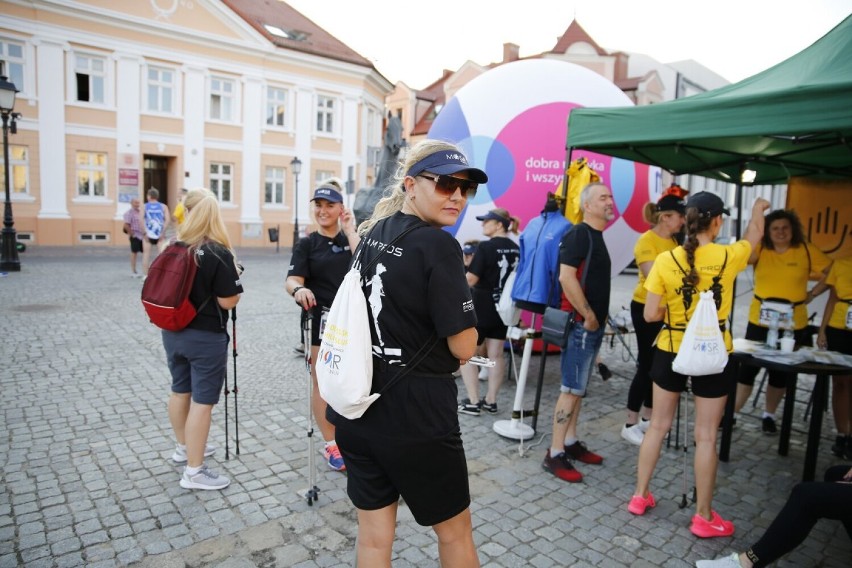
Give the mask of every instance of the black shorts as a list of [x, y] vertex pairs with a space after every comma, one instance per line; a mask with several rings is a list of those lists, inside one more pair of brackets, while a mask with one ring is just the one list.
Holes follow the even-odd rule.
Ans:
[[130, 249], [132, 253], [139, 253], [143, 252], [143, 240], [133, 237], [129, 238], [130, 245]]
[[496, 309], [491, 293], [473, 287], [472, 293], [477, 321], [478, 344], [481, 345], [486, 338], [491, 339], [506, 339], [508, 328], [503, 322]]
[[438, 439], [412, 440], [370, 439], [343, 428], [337, 428], [335, 436], [347, 470], [347, 493], [355, 507], [362, 510], [378, 510], [397, 502], [402, 495], [416, 522], [423, 526], [432, 526], [455, 517], [469, 507], [470, 501], [467, 465], [460, 431]]
[[827, 346], [829, 350], [839, 352], [848, 355], [852, 355], [852, 330], [840, 329], [828, 326], [826, 328], [826, 334]]
[[153, 245], [157, 245], [159, 241], [159, 238], [156, 238], [156, 239], [148, 237], [148, 239], [149, 243]]
[[[653, 354], [653, 360], [650, 372], [653, 382], [666, 391], [679, 393], [684, 391], [687, 377], [672, 370], [672, 363], [674, 359], [675, 353], [667, 352], [655, 347]], [[722, 373], [711, 375], [692, 377], [692, 391], [694, 395], [703, 398], [720, 398], [729, 394], [735, 377], [733, 361], [729, 359], [728, 363]]]

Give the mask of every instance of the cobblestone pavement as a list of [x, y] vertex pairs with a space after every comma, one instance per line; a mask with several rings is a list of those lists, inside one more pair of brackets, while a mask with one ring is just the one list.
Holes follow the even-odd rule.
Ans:
[[[249, 252], [244, 258], [246, 293], [238, 309], [238, 394], [228, 397], [229, 439], [226, 443], [224, 404], [216, 408], [211, 439], [220, 448], [209, 462], [233, 479], [224, 492], [187, 491], [178, 486], [179, 470], [169, 459], [173, 447], [166, 411], [169, 378], [158, 331], [146, 321], [138, 299], [141, 282], [130, 277], [124, 248], [58, 249], [32, 247], [21, 256], [23, 272], [0, 278], [0, 331], [2, 338], [0, 457], [3, 490], [0, 494], [0, 568], [15, 566], [269, 567], [276, 566], [324, 567], [353, 565], [357, 521], [345, 493], [345, 475], [328, 470], [317, 455], [318, 502], [309, 507], [304, 496], [307, 485], [306, 373], [293, 348], [298, 342], [297, 307], [281, 290], [289, 250]], [[683, 493], [683, 450], [664, 449], [652, 486], [659, 506], [642, 518], [625, 511], [634, 484], [637, 449], [619, 438], [632, 364], [617, 341], [602, 354], [616, 375], [605, 383], [595, 376], [581, 415], [581, 432], [589, 447], [606, 456], [603, 466], [582, 466], [585, 483], [569, 485], [542, 471], [541, 460], [549, 442], [549, 426], [558, 383], [558, 357], [548, 357], [537, 437], [522, 446], [491, 431], [494, 420], [509, 418], [515, 384], [503, 387], [497, 416], [460, 417], [471, 474], [473, 523], [483, 566], [679, 566], [749, 545], [769, 523], [802, 473], [805, 435], [794, 431], [789, 457], [776, 454], [777, 438], [760, 434], [758, 409], [740, 417], [734, 436], [731, 463], [721, 464], [714, 506], [738, 527], [734, 538], [701, 540], [688, 533], [691, 510], [677, 507]], [[852, 548], [840, 523], [821, 521], [804, 544], [780, 564], [786, 566], [849, 566]], [[416, 525], [403, 505], [394, 548], [394, 566], [437, 566], [437, 545], [431, 530]], [[629, 303], [634, 275], [616, 278], [612, 309]], [[835, 462], [828, 449], [833, 427], [826, 419], [818, 471]], [[525, 407], [531, 408], [539, 363], [536, 355], [531, 365]], [[796, 404], [796, 427], [801, 430], [805, 404]], [[234, 435], [237, 409], [239, 413], [239, 456]], [[229, 355], [229, 386], [235, 384]]]

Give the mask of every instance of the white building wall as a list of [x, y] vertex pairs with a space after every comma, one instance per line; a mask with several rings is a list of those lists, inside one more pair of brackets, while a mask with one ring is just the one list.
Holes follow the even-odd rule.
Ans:
[[205, 99], [205, 69], [197, 66], [184, 66], [183, 71], [184, 88], [183, 111], [184, 138], [183, 142], [184, 146], [185, 187], [192, 188], [204, 186], [204, 164], [205, 160], [204, 151]]
[[[243, 160], [241, 190], [241, 215], [240, 220], [244, 233], [253, 234], [257, 232], [262, 221], [260, 214], [260, 198], [262, 185], [261, 176], [261, 126], [263, 122], [263, 106], [257, 102], [263, 100], [263, 82], [259, 76], [246, 76], [243, 80], [243, 110]], [[258, 225], [255, 229], [249, 225]]]

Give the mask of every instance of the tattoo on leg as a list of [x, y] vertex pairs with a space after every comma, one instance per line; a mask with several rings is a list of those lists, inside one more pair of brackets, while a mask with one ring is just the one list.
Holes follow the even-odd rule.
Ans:
[[556, 414], [556, 421], [561, 424], [568, 422], [571, 418], [573, 412], [569, 411], [559, 410]]

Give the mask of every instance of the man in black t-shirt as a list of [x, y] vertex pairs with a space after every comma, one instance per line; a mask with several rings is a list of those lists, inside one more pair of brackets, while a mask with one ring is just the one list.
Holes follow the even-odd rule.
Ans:
[[555, 407], [551, 445], [543, 463], [544, 469], [569, 482], [580, 482], [583, 475], [573, 467], [572, 459], [591, 464], [602, 464], [603, 458], [587, 449], [584, 443], [578, 440], [576, 428], [582, 400], [603, 338], [608, 310], [611, 280], [610, 258], [603, 237], [603, 230], [614, 217], [614, 205], [611, 190], [603, 183], [593, 183], [586, 186], [581, 193], [581, 203], [585, 219], [566, 233], [560, 244], [560, 264], [559, 281], [566, 299], [562, 308], [574, 311], [577, 322], [570, 333], [561, 355], [561, 391]]

